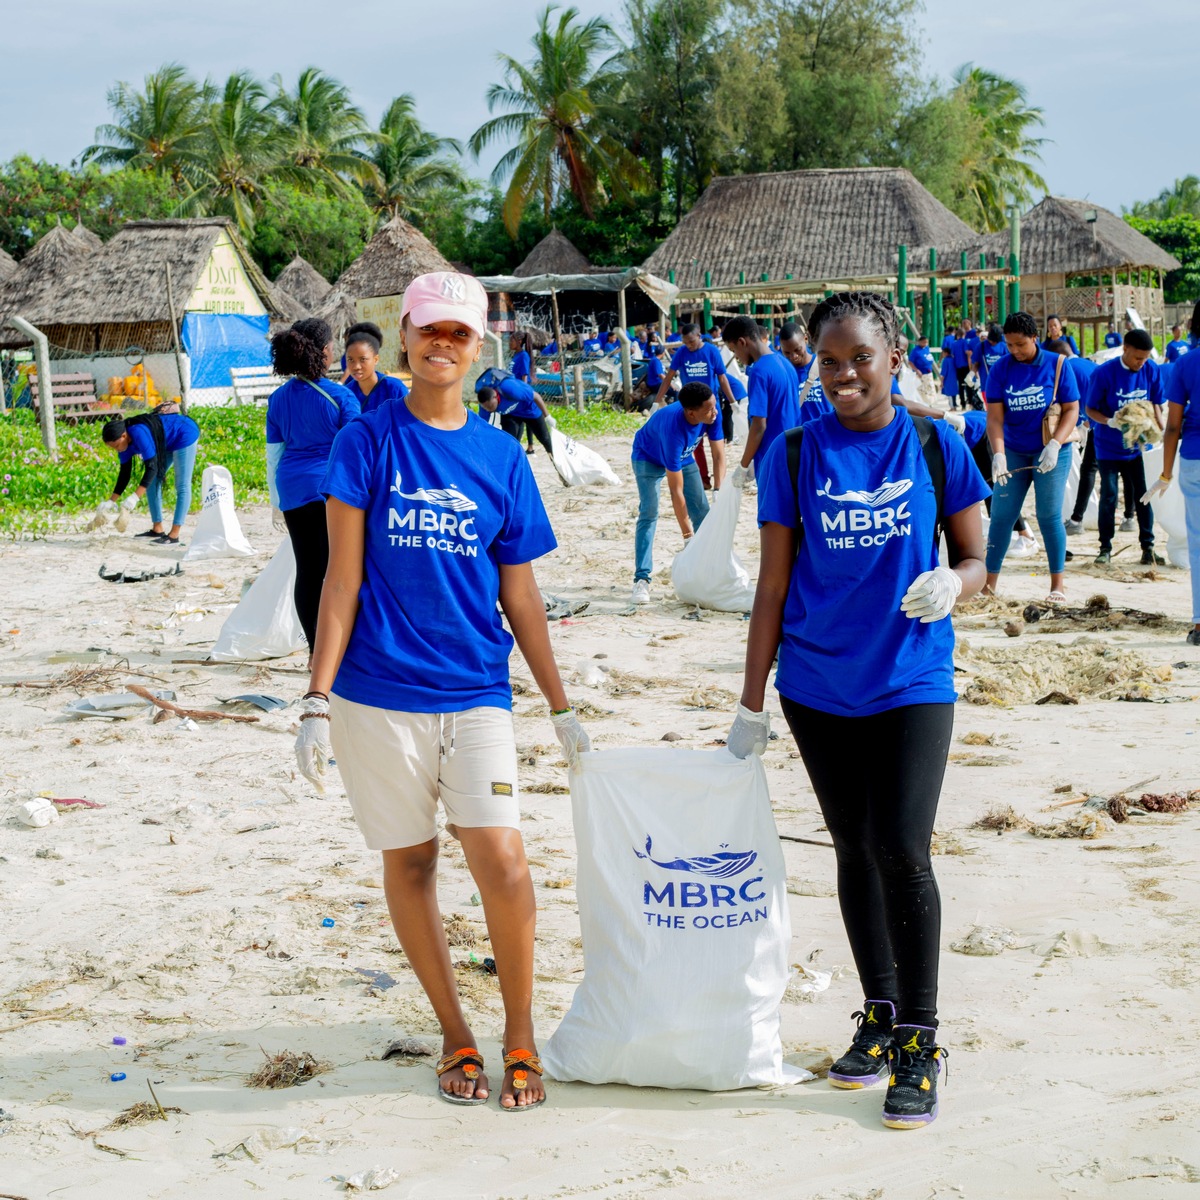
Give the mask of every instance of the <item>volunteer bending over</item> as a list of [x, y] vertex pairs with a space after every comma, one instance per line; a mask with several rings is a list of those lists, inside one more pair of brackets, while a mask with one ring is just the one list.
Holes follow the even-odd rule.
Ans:
[[382, 852], [385, 895], [399, 940], [444, 1032], [437, 1094], [449, 1103], [485, 1104], [491, 1089], [482, 1055], [462, 1010], [437, 898], [438, 802], [444, 807], [448, 833], [460, 841], [483, 904], [505, 1011], [501, 1108], [523, 1112], [545, 1100], [531, 1014], [535, 902], [519, 826], [519, 798], [508, 664], [514, 638], [550, 708], [555, 731], [572, 766], [590, 743], [569, 706], [551, 649], [543, 601], [530, 563], [557, 545], [520, 444], [463, 409], [462, 385], [486, 333], [487, 296], [474, 278], [449, 272], [421, 275], [405, 290], [400, 334], [413, 381], [411, 393], [350, 424], [336, 439], [325, 480], [331, 545], [309, 691], [304, 699], [296, 754], [305, 777], [320, 785], [332, 747], [353, 812], [368, 847]]
[[[151, 412], [129, 418], [113, 417], [102, 428], [102, 441], [117, 454], [121, 465], [113, 492], [97, 509], [97, 517], [116, 515], [118, 500], [125, 511], [133, 512], [142, 497], [146, 496], [152, 523], [151, 528], [134, 536], [151, 539], [153, 544], [179, 546], [181, 530], [190, 506], [193, 474], [199, 439], [199, 427], [186, 415]], [[168, 532], [163, 526], [162, 492], [165, 473], [173, 468], [176, 492], [172, 524]], [[132, 475], [132, 460], [135, 455], [143, 460], [143, 477], [134, 492], [122, 500]]]
[[[748, 638], [743, 694], [726, 745], [739, 758], [765, 750], [770, 732], [763, 694], [777, 652], [776, 688], [836, 850], [840, 908], [865, 997], [851, 1046], [828, 1073], [833, 1086], [858, 1089], [888, 1079], [881, 1118], [890, 1127], [912, 1129], [936, 1118], [941, 1049], [936, 1045], [940, 899], [930, 860], [930, 841], [952, 733], [954, 705], [952, 610], [957, 600], [977, 593], [985, 581], [979, 501], [988, 493], [963, 441], [946, 422], [911, 416], [890, 401], [890, 377], [901, 363], [897, 312], [877, 293], [838, 293], [816, 306], [809, 323], [823, 390], [836, 410], [773, 442], [759, 471], [760, 571]], [[935, 473], [943, 478], [941, 509], [950, 565], [938, 565], [938, 509]]]
[[482, 413], [499, 413], [501, 428], [520, 443], [523, 431], [536, 437], [548, 454], [554, 455], [549, 431], [557, 425], [544, 400], [530, 384], [509, 376], [496, 387], [484, 386], [477, 389], [477, 399]]

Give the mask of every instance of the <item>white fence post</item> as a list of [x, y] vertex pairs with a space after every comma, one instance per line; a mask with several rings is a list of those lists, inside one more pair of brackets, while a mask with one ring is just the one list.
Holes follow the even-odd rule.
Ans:
[[33, 340], [38, 382], [40, 423], [44, 447], [53, 461], [58, 461], [58, 455], [54, 414], [48, 340], [44, 334], [20, 316], [10, 315], [6, 323]]

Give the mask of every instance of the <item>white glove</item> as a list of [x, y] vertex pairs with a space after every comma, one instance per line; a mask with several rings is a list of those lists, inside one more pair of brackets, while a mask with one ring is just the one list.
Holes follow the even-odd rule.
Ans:
[[106, 519], [116, 514], [118, 507], [117, 503], [111, 500], [103, 500], [97, 507], [95, 516]]
[[740, 489], [746, 484], [754, 481], [754, 464], [752, 461], [748, 467], [744, 467], [739, 464], [734, 469], [731, 476], [731, 480], [734, 487]]
[[754, 713], [739, 702], [735, 719], [726, 738], [726, 747], [737, 759], [744, 759], [752, 754], [760, 756], [765, 752], [770, 736], [770, 715], [766, 711]]
[[272, 507], [271, 514], [272, 526], [278, 532], [282, 533], [287, 531], [287, 524], [283, 512], [278, 508]]
[[120, 507], [127, 512], [131, 512], [135, 510], [140, 502], [140, 498], [136, 492], [131, 493], [122, 500]]
[[955, 572], [946, 567], [939, 566], [918, 576], [910, 585], [902, 600], [901, 609], [910, 619], [919, 619], [922, 624], [942, 620], [950, 614], [961, 591], [963, 581]]
[[573, 709], [564, 712], [551, 714], [551, 720], [569, 767], [574, 770], [579, 764], [579, 754], [591, 751], [591, 744], [589, 736], [579, 721]]
[[314, 696], [302, 700], [299, 732], [296, 739], [295, 748], [298, 766], [304, 777], [314, 784], [318, 792], [323, 795], [325, 791], [324, 778], [329, 761], [332, 756], [330, 737], [329, 706], [328, 701], [320, 697]]
[[1006, 454], [1002, 452], [992, 454], [992, 478], [994, 486], [1003, 486], [1011, 476], [1007, 466]]
[[1054, 470], [1058, 461], [1061, 445], [1057, 440], [1052, 438], [1044, 447], [1036, 463], [1036, 469], [1038, 473], [1048, 473]]
[[557, 420], [551, 415], [547, 415], [545, 419], [548, 428], [552, 430], [557, 428]]
[[947, 412], [944, 417], [945, 422], [957, 433], [961, 435], [965, 435], [966, 422], [962, 414], [955, 412]]
[[1159, 476], [1150, 486], [1146, 492], [1141, 498], [1140, 503], [1144, 506], [1150, 506], [1156, 498], [1164, 495], [1170, 486], [1171, 480]]

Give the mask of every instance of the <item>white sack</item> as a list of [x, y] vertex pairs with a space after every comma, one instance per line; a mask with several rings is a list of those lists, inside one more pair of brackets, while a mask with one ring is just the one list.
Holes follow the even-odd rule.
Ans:
[[596, 452], [568, 437], [555, 428], [550, 430], [554, 466], [566, 486], [579, 486], [601, 482], [620, 486], [620, 480], [605, 459]]
[[231, 473], [224, 467], [210, 464], [204, 469], [202, 483], [202, 509], [191, 542], [183, 556], [184, 561], [253, 555], [254, 551], [243, 534], [236, 514]]
[[742, 493], [727, 475], [710, 510], [701, 525], [672, 563], [671, 576], [675, 593], [680, 600], [720, 611], [747, 612], [752, 608], [755, 589], [746, 569], [733, 548]]
[[[1167, 534], [1166, 557], [1171, 565], [1185, 569], [1189, 567], [1185, 501], [1177, 477], [1164, 495], [1156, 498], [1152, 505], [1154, 520]], [[1148, 485], [1160, 477], [1163, 467], [1163, 447], [1161, 443], [1145, 452], [1143, 460]], [[1176, 459], [1176, 471], [1179, 465]]]
[[744, 445], [749, 435], [748, 400], [738, 400], [733, 405], [732, 410], [733, 440], [738, 443]]
[[898, 377], [901, 393], [908, 400], [914, 402], [921, 402], [920, 376], [906, 361], [902, 366]]
[[577, 894], [586, 971], [566, 1016], [544, 1049], [542, 1059], [555, 1079], [674, 1088], [721, 1090], [785, 1082], [778, 1009], [787, 983], [790, 936], [785, 867], [760, 758], [736, 759], [726, 752], [642, 747], [585, 753], [571, 777], [572, 810], [578, 850]]
[[222, 661], [269, 659], [285, 657], [307, 644], [296, 612], [293, 595], [296, 573], [295, 560], [290, 538], [285, 537], [276, 553], [226, 620], [210, 653], [212, 659]]

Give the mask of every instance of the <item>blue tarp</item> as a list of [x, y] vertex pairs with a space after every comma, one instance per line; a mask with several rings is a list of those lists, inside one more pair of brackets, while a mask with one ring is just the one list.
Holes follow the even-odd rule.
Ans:
[[190, 360], [192, 389], [231, 387], [230, 368], [269, 365], [272, 358], [268, 338], [269, 317], [231, 314], [186, 313], [181, 327], [183, 347]]

